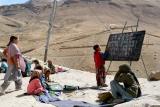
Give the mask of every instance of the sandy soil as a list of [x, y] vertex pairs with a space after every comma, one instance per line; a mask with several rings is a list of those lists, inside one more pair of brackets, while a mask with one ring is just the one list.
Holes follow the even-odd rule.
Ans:
[[[53, 105], [45, 104], [38, 102], [37, 102], [33, 96], [23, 96], [23, 94], [24, 92], [25, 94], [27, 85], [28, 85], [29, 77], [25, 78], [23, 78], [23, 86], [21, 91], [15, 91], [14, 89], [14, 85], [13, 81], [6, 91], [6, 94], [2, 96], [0, 96], [0, 104], [1, 106], [10, 107], [23, 107], [21, 106], [30, 107], [53, 107]], [[142, 90], [142, 96], [129, 102], [118, 105], [115, 107], [159, 107], [160, 105], [160, 94], [159, 90], [160, 86], [160, 81], [153, 82], [149, 82], [145, 79], [143, 78], [139, 78], [140, 83]], [[95, 74], [78, 70], [70, 69], [69, 68], [67, 72], [55, 74], [51, 76], [52, 82], [54, 79], [54, 81], [59, 83], [63, 86], [64, 85], [70, 85], [84, 87], [89, 87], [96, 86], [96, 83]], [[105, 92], [110, 90], [110, 86], [101, 90], [90, 89], [82, 90], [78, 90], [71, 93], [62, 93], [62, 94], [59, 98], [63, 100], [67, 100], [68, 99], [76, 101], [86, 101], [92, 104], [97, 104], [97, 101], [96, 103], [98, 93]], [[106, 82], [109, 86], [110, 81], [113, 79], [113, 76], [109, 75], [107, 75]], [[1, 73], [0, 76], [0, 84], [2, 84], [3, 80], [4, 74]]]
[[[54, 64], [65, 66], [71, 68], [83, 70], [93, 72], [95, 72], [93, 58], [93, 52], [92, 47], [94, 44], [98, 44], [102, 45], [102, 50], [104, 51], [110, 33], [121, 32], [121, 30], [110, 30], [108, 26], [123, 26], [126, 20], [128, 25], [135, 25], [137, 20], [137, 16], [140, 16], [139, 30], [146, 30], [147, 33], [145, 37], [142, 53], [148, 72], [153, 71], [159, 71], [160, 47], [159, 49], [160, 37], [160, 30], [159, 32], [160, 24], [160, 2], [157, 0], [133, 0], [135, 1], [127, 0], [101, 0], [97, 3], [91, 0], [85, 1], [76, 0], [76, 2], [68, 3], [57, 8], [57, 12], [52, 35], [50, 41], [48, 56], [48, 60], [49, 59], [53, 60]], [[51, 7], [46, 5], [39, 6], [39, 7], [30, 4], [26, 5], [4, 6], [0, 8], [0, 25], [2, 26], [0, 30], [0, 46], [2, 47], [6, 46], [9, 36], [7, 35], [12, 34], [19, 35], [20, 39], [20, 46], [23, 52], [29, 50], [25, 55], [38, 58], [43, 60], [44, 55], [45, 41], [47, 33], [48, 27], [48, 17], [50, 13]], [[137, 62], [133, 62], [132, 67], [137, 75], [141, 77], [146, 77], [145, 71], [141, 60]], [[123, 63], [129, 63], [127, 62], [113, 62], [113, 63], [109, 71], [114, 74], [115, 73], [111, 71], [117, 71], [119, 65]], [[106, 62], [106, 66], [107, 68], [110, 62]], [[127, 29], [129, 30], [124, 31], [131, 31], [131, 29]], [[149, 34], [153, 34], [152, 36], [147, 35]]]

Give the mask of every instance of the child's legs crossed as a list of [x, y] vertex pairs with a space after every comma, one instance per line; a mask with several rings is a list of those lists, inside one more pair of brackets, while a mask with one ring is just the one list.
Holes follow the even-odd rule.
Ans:
[[117, 82], [115, 80], [111, 81], [110, 85], [111, 83], [111, 90], [114, 98], [118, 98], [119, 97], [118, 94], [120, 94], [120, 97], [125, 100], [131, 100], [133, 97], [125, 90], [123, 86], [122, 86]]

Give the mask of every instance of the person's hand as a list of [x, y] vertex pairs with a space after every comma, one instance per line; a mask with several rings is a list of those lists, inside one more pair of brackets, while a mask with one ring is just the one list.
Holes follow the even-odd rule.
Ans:
[[44, 95], [44, 92], [41, 92], [37, 94], [38, 96], [43, 95]]
[[105, 50], [108, 51], [109, 49], [107, 46]]
[[21, 69], [19, 68], [17, 68], [17, 71], [21, 71]]
[[17, 70], [20, 69], [20, 65], [18, 64], [16, 64], [16, 68]]
[[15, 67], [18, 69], [16, 70], [20, 69], [20, 67]]
[[109, 52], [110, 48], [108, 47], [106, 47], [105, 51], [108, 52]]

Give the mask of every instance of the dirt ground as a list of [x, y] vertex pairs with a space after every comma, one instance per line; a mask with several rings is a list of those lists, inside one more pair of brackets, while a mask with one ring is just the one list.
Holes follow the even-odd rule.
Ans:
[[[143, 44], [142, 55], [148, 72], [155, 71], [159, 71], [160, 57], [160, 47], [159, 49], [160, 41], [160, 30], [159, 32], [160, 24], [160, 2], [156, 0], [140, 0], [142, 1], [136, 0], [100, 0], [96, 3], [95, 1], [91, 0], [68, 0], [71, 2], [65, 2], [65, 4], [57, 7], [56, 18], [54, 22], [54, 26], [50, 40], [48, 55], [48, 59], [52, 60], [54, 64], [87, 71], [95, 72], [94, 66], [93, 55], [93, 51], [92, 46], [95, 44], [100, 44], [102, 48], [102, 51], [104, 51], [110, 34], [123, 31], [121, 29], [115, 30], [109, 28], [123, 27], [126, 20], [128, 25], [136, 25], [138, 16], [140, 19], [138, 30], [146, 30], [145, 40]], [[5, 47], [8, 41], [10, 34], [18, 35], [20, 38], [20, 47], [25, 54], [30, 57], [34, 57], [43, 60], [44, 56], [45, 43], [48, 27], [48, 17], [50, 13], [51, 6], [47, 5], [38, 6], [38, 7], [33, 4], [25, 4], [27, 5], [22, 5], [6, 6], [0, 7], [0, 26], [1, 24], [0, 33], [0, 47]], [[141, 58], [138, 62], [132, 62], [132, 68], [138, 76], [142, 77], [146, 77], [146, 74], [143, 65]], [[113, 71], [117, 71], [119, 65], [124, 63], [129, 64], [129, 62], [113, 62], [109, 71], [111, 73], [116, 73]], [[106, 62], [106, 69], [108, 66], [110, 62]], [[127, 29], [126, 32], [131, 30], [131, 29]]]

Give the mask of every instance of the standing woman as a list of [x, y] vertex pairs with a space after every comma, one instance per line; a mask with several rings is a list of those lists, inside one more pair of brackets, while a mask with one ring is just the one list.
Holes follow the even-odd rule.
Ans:
[[14, 81], [15, 83], [15, 88], [16, 90], [20, 90], [22, 85], [22, 77], [21, 70], [24, 70], [25, 69], [24, 62], [24, 61], [21, 54], [20, 50], [17, 45], [18, 45], [18, 38], [14, 36], [11, 36], [10, 39], [9, 44], [8, 42], [7, 48], [3, 51], [5, 52], [3, 52], [7, 59], [8, 67], [8, 69], [4, 77], [4, 81], [2, 85], [0, 87], [0, 93], [5, 94], [5, 91], [10, 84], [10, 81]]

